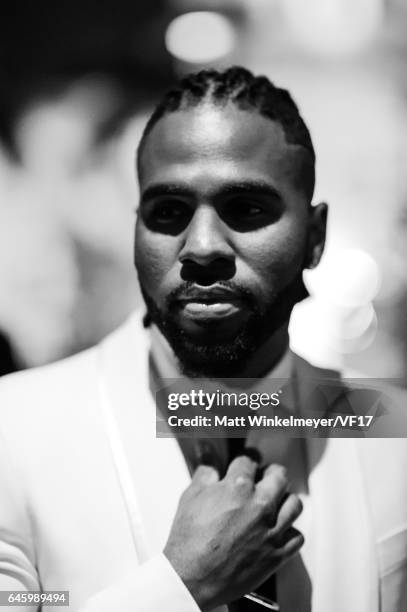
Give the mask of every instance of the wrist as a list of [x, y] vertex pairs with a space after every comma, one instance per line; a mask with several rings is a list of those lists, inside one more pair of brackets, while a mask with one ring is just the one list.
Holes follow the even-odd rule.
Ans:
[[208, 612], [214, 609], [218, 604], [214, 601], [213, 590], [209, 586], [206, 581], [199, 577], [199, 572], [195, 564], [191, 564], [185, 557], [178, 554], [174, 554], [174, 551], [165, 547], [163, 553], [188, 590], [190, 594], [202, 612]]

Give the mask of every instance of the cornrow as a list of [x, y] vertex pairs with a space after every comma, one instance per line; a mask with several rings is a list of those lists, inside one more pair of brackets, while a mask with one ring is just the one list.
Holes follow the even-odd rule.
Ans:
[[311, 157], [311, 171], [307, 173], [305, 189], [311, 199], [315, 181], [315, 153], [309, 131], [299, 112], [298, 108], [287, 90], [276, 87], [266, 76], [255, 76], [248, 70], [242, 67], [232, 67], [221, 72], [212, 69], [190, 74], [179, 80], [164, 96], [150, 117], [146, 125], [138, 148], [137, 163], [139, 167], [141, 153], [147, 136], [157, 122], [164, 116], [170, 113], [195, 107], [206, 102], [221, 106], [231, 103], [235, 104], [240, 110], [254, 111], [265, 117], [277, 122], [282, 126], [288, 143], [300, 146], [307, 150]]

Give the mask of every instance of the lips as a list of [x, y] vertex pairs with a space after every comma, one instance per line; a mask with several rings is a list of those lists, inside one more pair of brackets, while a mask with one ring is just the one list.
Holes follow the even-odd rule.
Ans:
[[183, 307], [184, 312], [188, 317], [201, 320], [213, 318], [213, 319], [227, 317], [239, 312], [240, 302], [234, 301], [217, 301], [209, 303], [210, 302], [199, 302], [191, 301], [189, 302], [184, 302]]
[[213, 321], [219, 320], [231, 317], [240, 312], [243, 306], [243, 301], [241, 297], [234, 292], [223, 287], [214, 287], [210, 289], [191, 288], [178, 297], [178, 304], [183, 314], [188, 318], [198, 322]]
[[219, 285], [215, 285], [206, 288], [198, 287], [191, 287], [186, 289], [176, 297], [181, 302], [187, 301], [206, 302], [212, 302], [216, 300], [223, 301], [227, 299], [241, 299], [240, 295], [231, 289]]

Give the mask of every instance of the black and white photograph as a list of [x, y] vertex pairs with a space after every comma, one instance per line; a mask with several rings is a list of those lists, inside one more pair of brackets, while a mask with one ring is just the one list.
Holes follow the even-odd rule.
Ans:
[[0, 23], [0, 497], [0, 610], [111, 612], [407, 612], [407, 78], [407, 5], [401, 0], [105, 0], [14, 2], [3, 2]]

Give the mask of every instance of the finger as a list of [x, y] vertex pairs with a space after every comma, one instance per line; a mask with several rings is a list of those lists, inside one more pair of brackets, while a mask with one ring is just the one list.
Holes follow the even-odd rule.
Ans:
[[296, 529], [291, 527], [285, 531], [282, 537], [281, 545], [279, 548], [279, 553], [284, 561], [286, 560], [298, 552], [303, 545], [305, 540], [303, 534]]
[[281, 533], [281, 534], [290, 528], [292, 524], [300, 515], [303, 509], [303, 505], [301, 501], [297, 495], [293, 494], [289, 494], [284, 500], [278, 511], [277, 515], [277, 519], [273, 529], [277, 533]]
[[285, 476], [287, 476], [287, 469], [283, 465], [276, 463], [270, 463], [264, 470], [263, 474], [263, 478], [268, 476], [269, 475], [279, 471], [282, 471]]
[[191, 486], [198, 488], [204, 488], [213, 484], [219, 481], [219, 474], [217, 470], [213, 467], [206, 465], [199, 465], [195, 472], [192, 479]]
[[253, 486], [255, 477], [259, 464], [247, 456], [239, 456], [231, 462], [226, 474], [225, 479], [230, 481], [234, 484], [249, 484]]
[[271, 464], [264, 473], [263, 479], [258, 482], [256, 486], [256, 498], [262, 505], [269, 506], [269, 510], [276, 515], [278, 509], [283, 498], [286, 493], [288, 485], [287, 472], [285, 468], [277, 464]]

